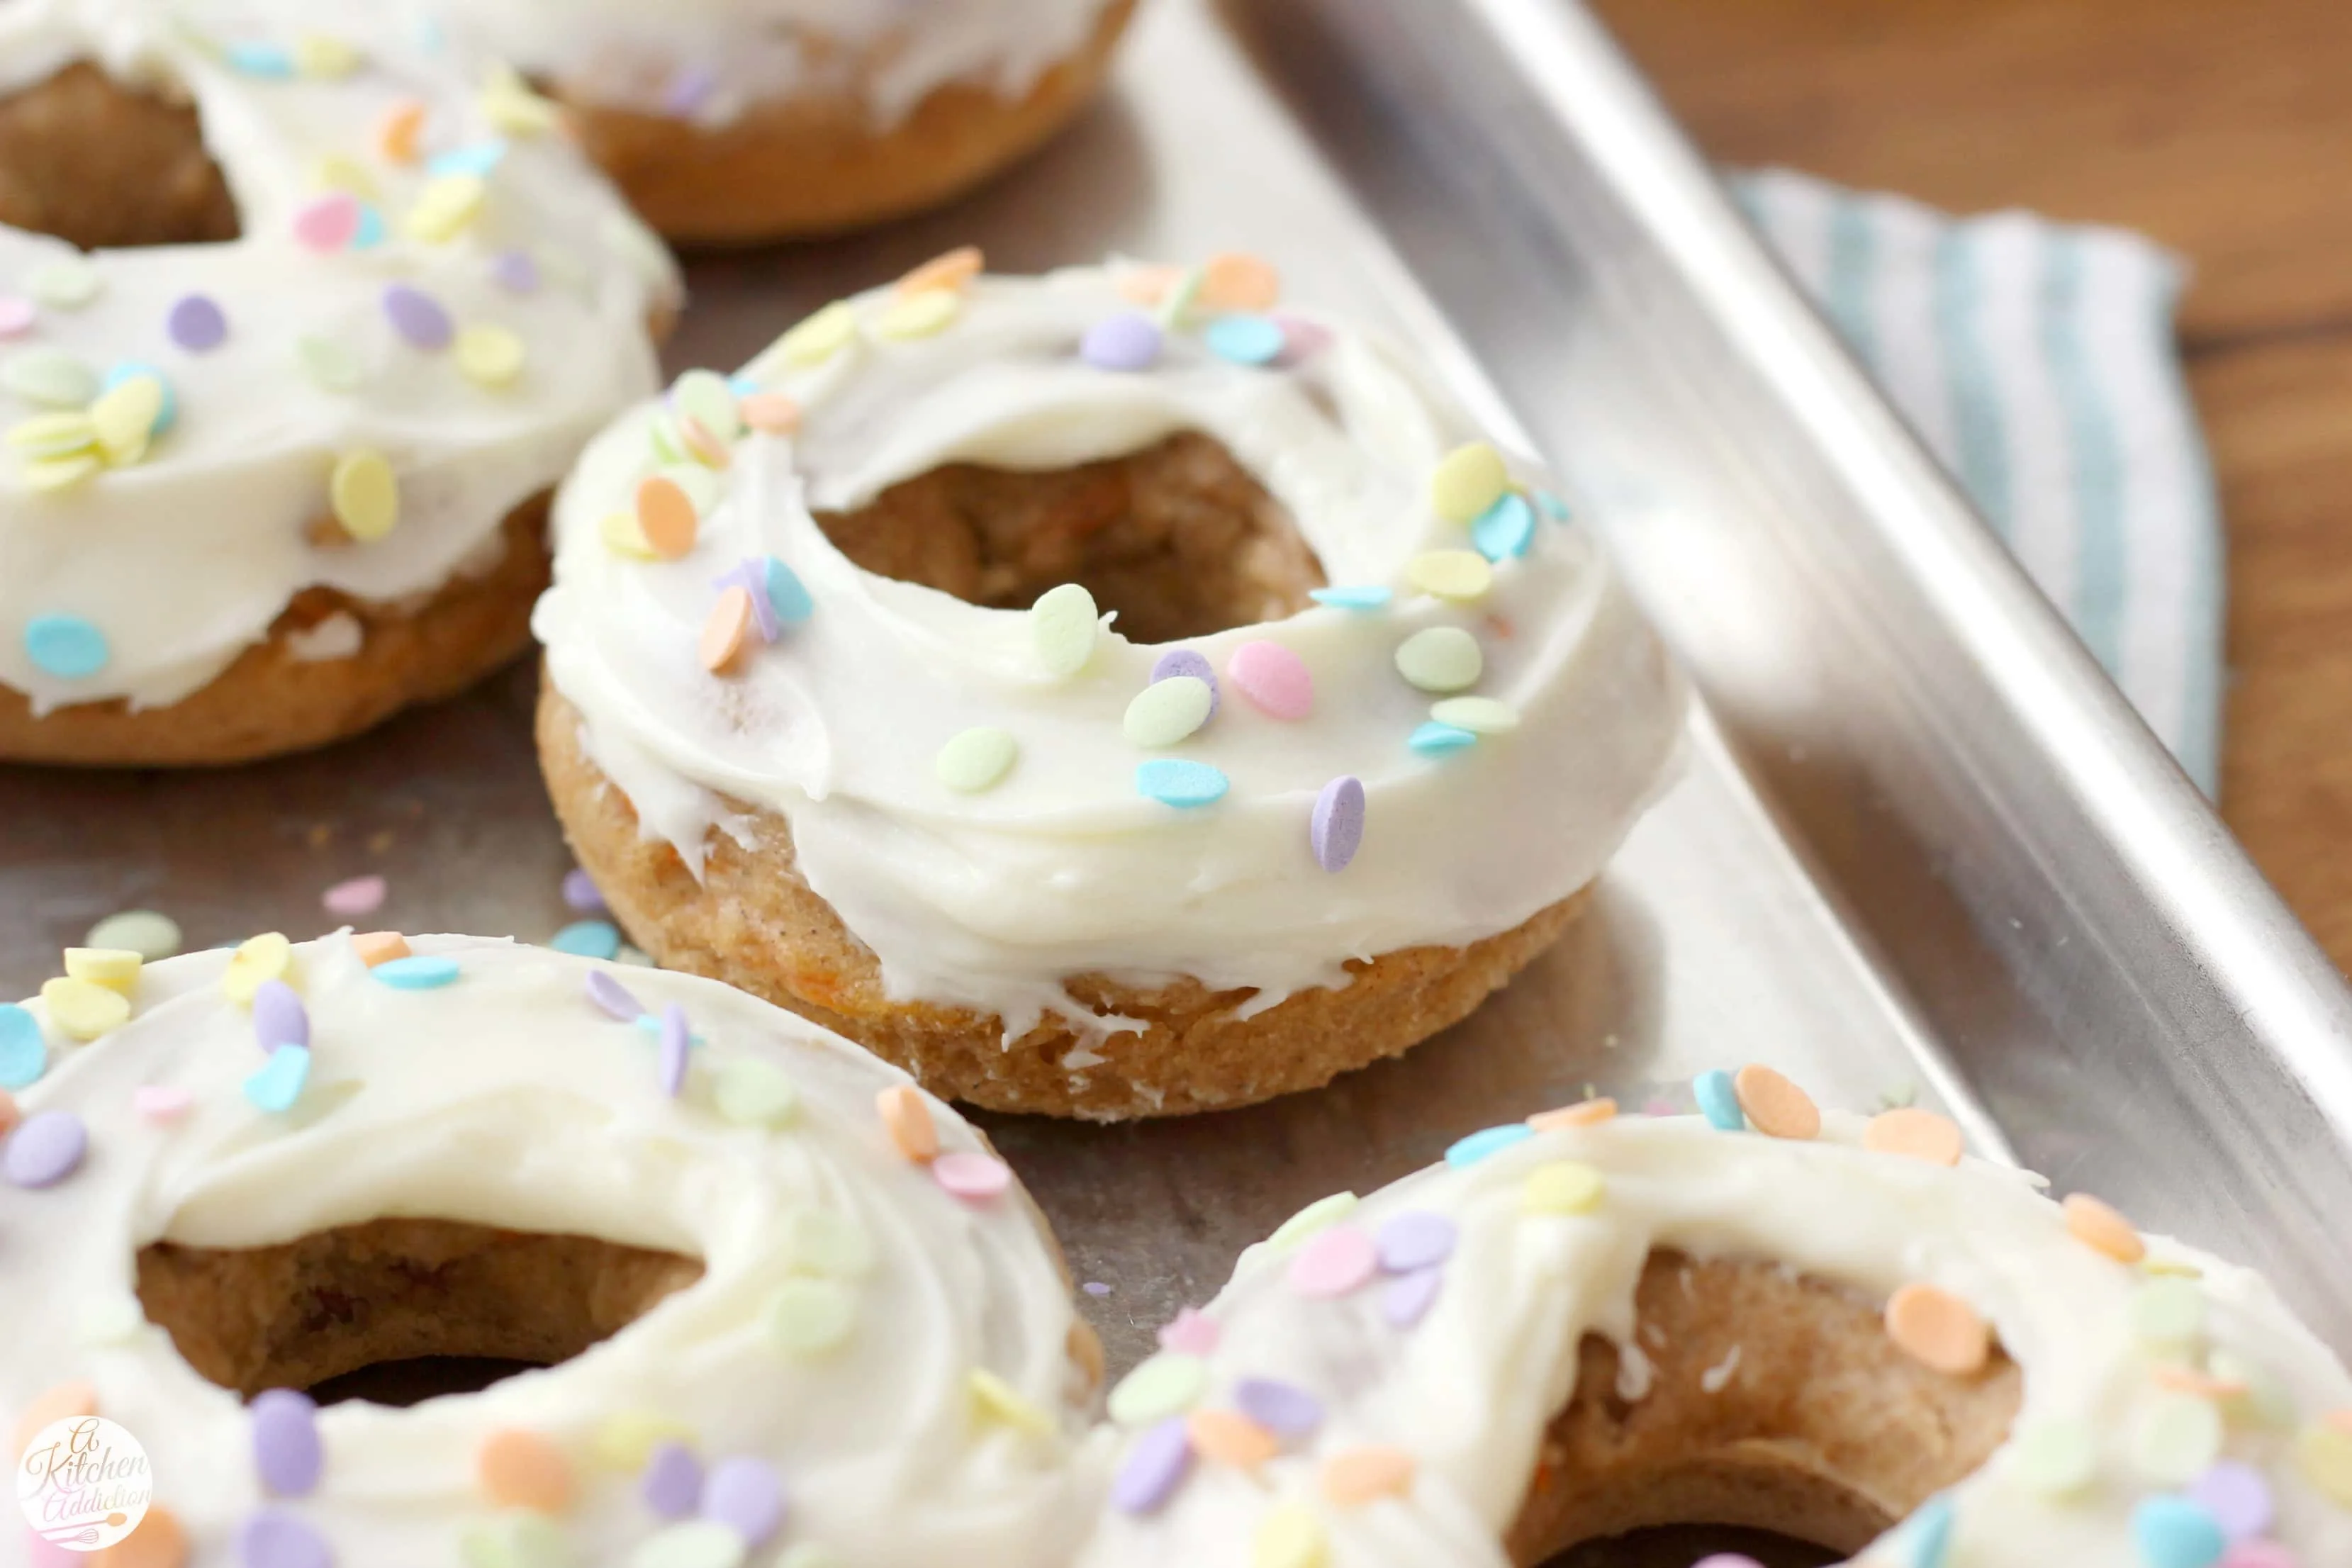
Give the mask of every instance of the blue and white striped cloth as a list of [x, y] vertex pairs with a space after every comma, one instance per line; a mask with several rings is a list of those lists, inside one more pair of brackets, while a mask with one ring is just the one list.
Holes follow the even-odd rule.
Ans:
[[2185, 276], [2179, 259], [2143, 237], [2116, 229], [2060, 224], [2013, 211], [1958, 220], [1899, 196], [1856, 194], [1798, 174], [1772, 171], [1735, 176], [1732, 186], [1747, 213], [1876, 380], [2187, 771], [2210, 795], [2216, 785], [2222, 648], [2223, 549], [2212, 477], [2175, 348], [2172, 310]]

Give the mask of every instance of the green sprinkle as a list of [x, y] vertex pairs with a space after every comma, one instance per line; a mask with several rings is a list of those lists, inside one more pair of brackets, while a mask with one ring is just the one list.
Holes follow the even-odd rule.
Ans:
[[101, 381], [97, 372], [81, 360], [58, 349], [35, 348], [10, 356], [0, 367], [0, 386], [32, 404], [82, 412], [99, 394]]
[[743, 427], [735, 393], [724, 376], [707, 369], [692, 369], [680, 375], [671, 388], [670, 402], [678, 411], [690, 416], [720, 441], [731, 441], [740, 435]]
[[1290, 1216], [1266, 1240], [1267, 1248], [1276, 1253], [1286, 1252], [1309, 1237], [1343, 1218], [1356, 1207], [1359, 1200], [1353, 1192], [1339, 1192], [1315, 1201]]
[[1423, 629], [1405, 640], [1397, 649], [1393, 659], [1401, 675], [1416, 689], [1437, 693], [1450, 693], [1463, 690], [1475, 684], [1483, 673], [1483, 653], [1475, 637], [1458, 627], [1439, 626]]
[[770, 1341], [780, 1352], [796, 1358], [813, 1357], [833, 1349], [847, 1338], [855, 1324], [857, 1303], [853, 1289], [829, 1279], [792, 1279], [780, 1289], [770, 1308], [766, 1325]]
[[2088, 1487], [2097, 1473], [2097, 1447], [2095, 1436], [2087, 1423], [2069, 1418], [2052, 1418], [2024, 1427], [2011, 1446], [2010, 1461], [2027, 1488], [2042, 1497], [2057, 1499], [2077, 1494]]
[[2188, 1393], [2165, 1393], [2149, 1399], [2133, 1433], [2132, 1450], [2135, 1467], [2150, 1480], [2163, 1487], [2183, 1487], [2204, 1472], [2220, 1456], [2224, 1436], [2222, 1415], [2211, 1401]]
[[339, 340], [306, 334], [297, 339], [297, 357], [305, 374], [322, 390], [340, 393], [353, 391], [363, 378], [363, 366], [357, 353]]
[[741, 1568], [749, 1549], [744, 1538], [730, 1525], [711, 1521], [696, 1520], [672, 1524], [643, 1541], [627, 1558], [629, 1568]]
[[156, 962], [174, 955], [181, 951], [183, 937], [179, 925], [168, 916], [153, 910], [135, 910], [119, 912], [100, 921], [89, 931], [82, 944], [92, 948], [123, 950], [138, 952], [143, 961]]
[[2131, 1322], [2137, 1339], [2152, 1345], [2178, 1345], [2198, 1338], [2205, 1322], [2205, 1302], [2202, 1289], [2194, 1279], [2168, 1278], [2153, 1279], [2137, 1288], [2130, 1305]]
[[1107, 1405], [1111, 1419], [1127, 1427], [1144, 1426], [1190, 1409], [1205, 1393], [1209, 1379], [1208, 1363], [1201, 1357], [1164, 1351], [1138, 1364], [1111, 1392]]
[[1019, 747], [1013, 736], [1002, 729], [982, 726], [964, 730], [950, 739], [938, 752], [933, 763], [935, 776], [946, 787], [962, 793], [976, 793], [989, 789], [1001, 781], [1016, 762]]
[[722, 1119], [738, 1125], [776, 1128], [793, 1121], [799, 1102], [798, 1089], [791, 1078], [772, 1065], [751, 1058], [736, 1058], [722, 1064], [713, 1076], [712, 1093], [715, 1107]]
[[1214, 703], [1214, 695], [1208, 683], [1194, 676], [1178, 675], [1156, 680], [1137, 694], [1125, 710], [1122, 728], [1128, 741], [1141, 748], [1158, 748], [1172, 745], [1193, 734], [1207, 721]]
[[1429, 715], [1433, 721], [1479, 734], [1497, 734], [1510, 732], [1518, 727], [1520, 721], [1518, 711], [1508, 704], [1495, 699], [1480, 697], [1459, 697], [1441, 700], [1432, 705]]
[[1083, 668], [1091, 657], [1099, 629], [1099, 615], [1095, 600], [1087, 589], [1078, 584], [1064, 584], [1048, 591], [1034, 604], [1029, 613], [1033, 641], [1040, 663], [1047, 673], [1056, 679], [1068, 679]]
[[548, 1516], [533, 1510], [519, 1510], [501, 1513], [497, 1519], [469, 1527], [460, 1538], [460, 1557], [466, 1568], [566, 1568], [574, 1559], [562, 1531]]
[[34, 270], [26, 280], [26, 290], [38, 303], [60, 310], [77, 310], [96, 300], [104, 288], [104, 279], [96, 267], [86, 259], [77, 257], [49, 262]]

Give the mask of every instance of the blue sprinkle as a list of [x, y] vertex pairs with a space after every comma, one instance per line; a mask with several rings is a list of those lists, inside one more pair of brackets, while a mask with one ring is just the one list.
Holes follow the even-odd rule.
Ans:
[[27, 1009], [14, 1004], [0, 1004], [0, 1088], [10, 1089], [23, 1089], [37, 1080], [46, 1070], [47, 1050], [38, 1023]]
[[376, 965], [370, 971], [373, 978], [383, 984], [403, 990], [434, 989], [449, 984], [458, 977], [459, 970], [456, 960], [446, 956], [419, 955], [388, 961]]
[[438, 54], [446, 46], [446, 37], [438, 22], [431, 17], [418, 17], [414, 25], [416, 47], [427, 54]]
[[[650, 1011], [640, 1014], [634, 1021], [635, 1026], [649, 1035], [659, 1037], [662, 1029], [662, 1016], [659, 1013]], [[688, 1037], [689, 1045], [698, 1047], [706, 1043], [706, 1036], [698, 1032], [691, 1032]]]
[[1265, 316], [1238, 313], [1222, 316], [1212, 321], [1203, 331], [1203, 341], [1212, 353], [1230, 362], [1246, 365], [1265, 365], [1280, 356], [1286, 343], [1281, 326]]
[[126, 381], [142, 376], [155, 380], [162, 392], [162, 399], [156, 418], [151, 428], [151, 436], [161, 436], [175, 423], [177, 409], [176, 396], [170, 381], [160, 369], [144, 362], [123, 361], [116, 363], [109, 371], [101, 383], [101, 391], [110, 390]]
[[350, 246], [353, 249], [367, 249], [381, 245], [386, 237], [386, 226], [381, 214], [373, 205], [361, 204], [357, 222]]
[[1713, 1126], [1726, 1131], [1740, 1131], [1746, 1129], [1746, 1120], [1738, 1103], [1731, 1074], [1720, 1069], [1711, 1069], [1698, 1075], [1694, 1081], [1694, 1089], [1700, 1110]]
[[728, 379], [728, 385], [738, 398], [747, 397], [761, 393], [764, 389], [758, 378], [743, 373], [738, 373]]
[[1358, 611], [1376, 610], [1390, 605], [1393, 591], [1386, 585], [1367, 584], [1318, 588], [1310, 590], [1310, 597], [1321, 605]]
[[111, 655], [108, 640], [94, 624], [77, 615], [55, 614], [35, 617], [26, 627], [23, 637], [25, 648], [33, 664], [46, 673], [63, 679], [81, 679], [96, 674], [107, 665]]
[[1463, 1168], [1475, 1164], [1511, 1146], [1535, 1136], [1534, 1129], [1522, 1122], [1490, 1127], [1460, 1139], [1446, 1150], [1444, 1159], [1449, 1167]]
[[1417, 753], [1431, 756], [1443, 756], [1473, 746], [1478, 738], [1475, 732], [1460, 727], [1430, 720], [1419, 725], [1408, 739], [1408, 746]]
[[1948, 1561], [1955, 1510], [1949, 1499], [1939, 1495], [1927, 1500], [1903, 1526], [1910, 1552], [1910, 1568], [1943, 1568]]
[[[2224, 1531], [2210, 1510], [2187, 1498], [2159, 1494], [2143, 1499], [2133, 1510], [2131, 1530], [2141, 1558], [2150, 1568], [2208, 1568], [2220, 1560], [2228, 1544]], [[1922, 1568], [1936, 1568], [1927, 1559], [1921, 1558]]]
[[1538, 489], [1531, 492], [1538, 507], [1549, 518], [1555, 521], [1565, 522], [1570, 519], [1570, 510], [1562, 499], [1549, 490]]
[[814, 603], [799, 576], [784, 563], [770, 555], [765, 560], [765, 579], [767, 596], [779, 619], [788, 625], [801, 624], [811, 617]]
[[303, 1047], [288, 1044], [275, 1047], [265, 1064], [245, 1079], [243, 1088], [247, 1099], [259, 1110], [271, 1112], [286, 1112], [296, 1103], [305, 1085], [311, 1062], [311, 1052]]
[[1524, 497], [1514, 491], [1506, 493], [1473, 522], [1471, 531], [1473, 543], [1490, 563], [1524, 556], [1531, 544], [1535, 525], [1534, 510]]
[[274, 79], [291, 79], [295, 74], [295, 63], [289, 50], [274, 44], [247, 42], [229, 45], [224, 53], [232, 68], [247, 75]]
[[1178, 807], [1199, 807], [1214, 803], [1229, 791], [1227, 775], [1209, 764], [1179, 759], [1153, 759], [1138, 765], [1134, 781], [1139, 794], [1169, 805]]
[[610, 961], [617, 954], [621, 942], [621, 932], [612, 921], [593, 919], [572, 922], [560, 929], [547, 944], [555, 951], [592, 959]]
[[467, 175], [486, 177], [498, 168], [508, 153], [508, 142], [493, 138], [463, 146], [437, 154], [426, 162], [427, 172], [436, 176]]

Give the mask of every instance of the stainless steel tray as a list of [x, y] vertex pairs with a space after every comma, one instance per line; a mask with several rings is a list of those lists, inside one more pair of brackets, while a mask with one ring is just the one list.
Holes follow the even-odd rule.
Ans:
[[[701, 261], [671, 364], [733, 365], [814, 305], [970, 239], [1011, 270], [1119, 252], [1180, 259], [1234, 246], [1277, 258], [1296, 297], [1384, 318], [1433, 353], [1477, 406], [1560, 464], [1704, 692], [1685, 774], [1605, 877], [1592, 918], [1470, 1021], [1411, 1055], [1318, 1093], [1244, 1112], [1113, 1130], [993, 1117], [991, 1126], [1057, 1226], [1117, 1366], [1147, 1352], [1151, 1326], [1221, 1283], [1238, 1247], [1324, 1192], [1376, 1185], [1433, 1159], [1454, 1135], [1598, 1088], [1640, 1104], [1706, 1066], [1768, 1059], [1846, 1106], [1916, 1095], [1958, 1114], [1982, 1149], [2113, 1197], [2140, 1219], [2263, 1265], [2340, 1346], [2352, 1346], [2352, 1258], [2328, 1223], [2352, 1210], [2352, 997], [2092, 666], [1766, 260], [1613, 48], [1580, 13], [1529, 0], [1151, 0], [1108, 101], [1032, 165], [955, 210], [847, 242]], [[138, 905], [173, 912], [194, 944], [325, 928], [321, 889], [367, 870], [392, 880], [383, 924], [543, 938], [566, 918], [555, 889], [568, 863], [532, 766], [526, 667], [461, 700], [322, 754], [226, 773], [118, 775], [0, 772], [0, 995], [30, 990], [99, 915]]]

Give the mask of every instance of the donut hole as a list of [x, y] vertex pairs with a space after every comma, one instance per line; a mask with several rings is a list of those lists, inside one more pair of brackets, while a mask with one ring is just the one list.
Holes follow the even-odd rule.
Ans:
[[0, 100], [0, 224], [58, 237], [84, 249], [231, 241], [240, 237], [239, 217], [226, 178], [205, 147], [199, 117], [194, 106], [119, 83], [93, 64], [77, 61], [42, 81]]
[[968, 463], [949, 464], [896, 484], [855, 511], [816, 513], [816, 521], [837, 549], [867, 573], [931, 587], [977, 605], [1024, 610], [1047, 590], [1068, 581], [1086, 585], [1101, 611], [1118, 611], [1117, 629], [1133, 643], [1159, 644], [1277, 619], [1307, 607], [1309, 590], [1326, 584], [1320, 563], [1288, 515], [1219, 441], [1196, 432], [1181, 432], [1131, 454], [1056, 470], [1008, 470]]
[[137, 1256], [137, 1289], [146, 1317], [169, 1332], [180, 1355], [205, 1379], [248, 1397], [268, 1388], [293, 1387], [348, 1397], [392, 1391], [395, 1402], [485, 1385], [505, 1373], [561, 1363], [614, 1333], [703, 1273], [697, 1258], [576, 1235], [523, 1232], [439, 1219], [383, 1218], [319, 1231], [287, 1243], [253, 1248], [211, 1248], [161, 1240]]
[[1914, 1360], [1887, 1339], [1875, 1304], [1771, 1263], [1700, 1259], [1664, 1249], [1648, 1258], [1636, 1294], [1638, 1362], [1599, 1335], [1583, 1340], [1576, 1391], [1546, 1431], [1537, 1471], [1508, 1542], [1516, 1563], [1538, 1563], [1580, 1545], [1590, 1549], [1569, 1562], [1618, 1561], [1589, 1544], [1673, 1526], [1723, 1526], [1757, 1531], [1850, 1557], [1929, 1499], [1978, 1469], [2005, 1438], [2022, 1395], [2020, 1369], [1997, 1347], [1982, 1370], [1963, 1377], [1937, 1372]]

